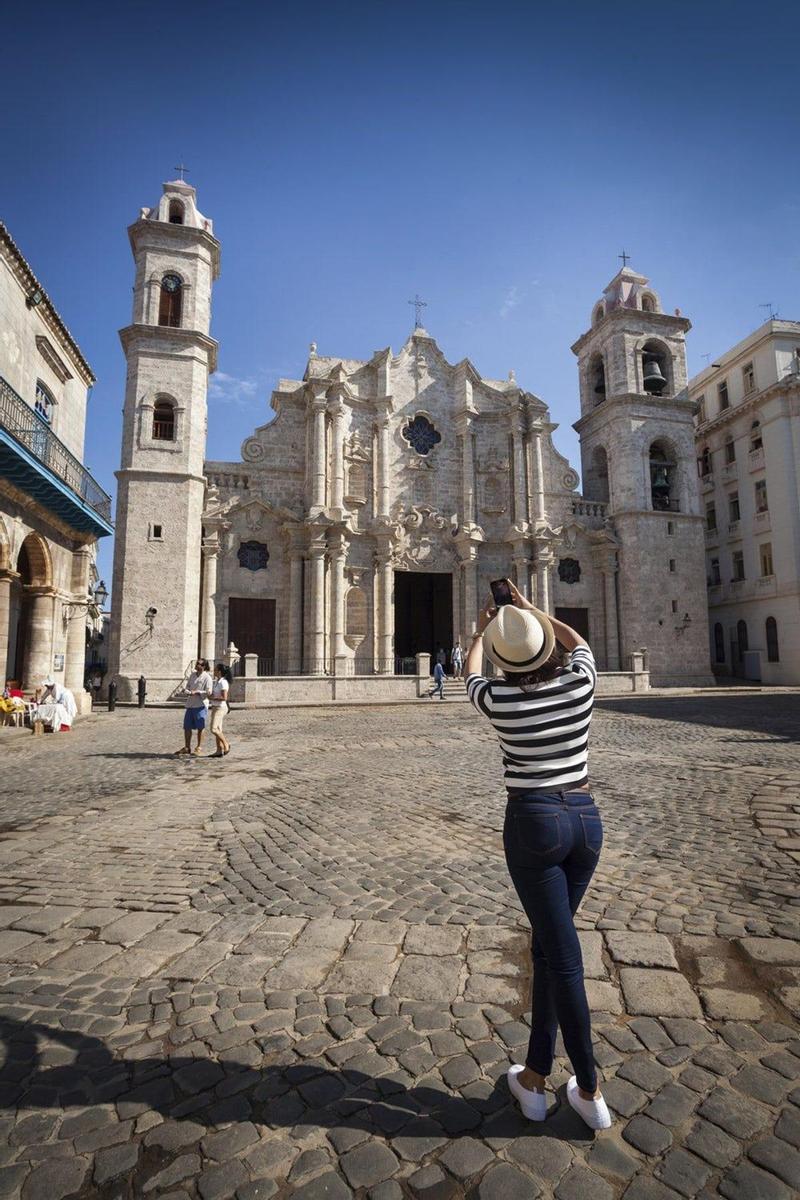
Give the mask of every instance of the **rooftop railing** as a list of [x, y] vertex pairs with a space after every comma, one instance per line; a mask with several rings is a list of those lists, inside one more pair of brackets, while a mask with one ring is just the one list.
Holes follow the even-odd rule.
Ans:
[[16, 392], [4, 378], [0, 377], [0, 426], [6, 430], [44, 466], [66, 484], [84, 502], [107, 521], [111, 521], [111, 498], [98, 484], [87, 470], [30, 406]]

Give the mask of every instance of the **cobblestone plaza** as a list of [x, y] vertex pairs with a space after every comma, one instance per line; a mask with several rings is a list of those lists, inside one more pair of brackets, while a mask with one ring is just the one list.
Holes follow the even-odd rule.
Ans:
[[790, 1200], [800, 1187], [800, 750], [800, 695], [723, 693], [598, 700], [589, 770], [607, 830], [601, 862], [579, 916], [602, 1088], [617, 1118], [613, 1130], [593, 1135], [565, 1104], [566, 1061], [559, 1058], [545, 1124], [525, 1123], [507, 1093], [505, 1070], [524, 1056], [529, 968], [526, 928], [502, 856], [503, 789], [495, 736], [465, 703], [233, 711], [228, 722], [234, 752], [226, 760], [172, 758], [181, 740], [179, 713], [160, 709], [96, 714], [67, 734], [34, 739], [24, 730], [0, 730], [6, 781], [0, 813], [0, 1024], [2, 1028], [0, 1197], [203, 1200], [348, 1200], [528, 1200], [536, 1197], [647, 1200], [720, 1195], [738, 1200]]

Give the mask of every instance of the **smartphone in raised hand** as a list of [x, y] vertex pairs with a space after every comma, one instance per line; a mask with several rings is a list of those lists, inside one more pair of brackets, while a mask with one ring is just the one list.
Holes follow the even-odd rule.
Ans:
[[509, 584], [506, 579], [498, 579], [490, 582], [490, 587], [495, 604], [498, 608], [513, 603], [513, 598]]

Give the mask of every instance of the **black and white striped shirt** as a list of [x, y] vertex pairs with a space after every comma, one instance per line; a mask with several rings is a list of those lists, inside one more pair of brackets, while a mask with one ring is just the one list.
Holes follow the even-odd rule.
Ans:
[[588, 646], [580, 645], [570, 653], [567, 667], [552, 680], [527, 691], [500, 678], [490, 680], [477, 674], [470, 674], [466, 681], [468, 696], [475, 707], [491, 721], [497, 733], [503, 753], [506, 787], [511, 791], [554, 789], [579, 786], [587, 781], [588, 736], [597, 674], [593, 655]]

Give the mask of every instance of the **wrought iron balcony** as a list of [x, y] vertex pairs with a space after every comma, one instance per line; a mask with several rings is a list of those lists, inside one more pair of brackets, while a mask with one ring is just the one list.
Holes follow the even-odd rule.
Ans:
[[[111, 499], [81, 463], [38, 415], [16, 392], [4, 378], [0, 377], [0, 436], [1, 449], [6, 451], [3, 463], [5, 474], [39, 500], [65, 510], [61, 514], [68, 520], [77, 518], [79, 528], [92, 528], [101, 535], [111, 532]], [[77, 509], [85, 513], [87, 506], [101, 521], [94, 522], [87, 512], [82, 524]], [[10, 450], [13, 454], [15, 444], [21, 448], [14, 463], [4, 461]], [[53, 482], [49, 490], [46, 485], [48, 473], [68, 489]], [[28, 464], [30, 457], [46, 471], [38, 471]], [[37, 487], [34, 481], [38, 473], [43, 487]]]

